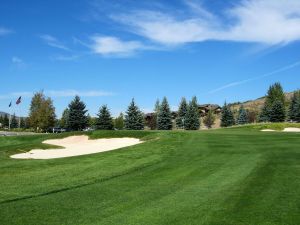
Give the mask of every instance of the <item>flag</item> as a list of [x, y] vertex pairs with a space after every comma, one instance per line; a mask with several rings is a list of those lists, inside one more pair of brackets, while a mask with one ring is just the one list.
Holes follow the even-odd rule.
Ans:
[[21, 103], [21, 96], [17, 99], [16, 103], [17, 105]]
[[10, 102], [9, 107], [13, 106], [12, 105], [12, 102]]

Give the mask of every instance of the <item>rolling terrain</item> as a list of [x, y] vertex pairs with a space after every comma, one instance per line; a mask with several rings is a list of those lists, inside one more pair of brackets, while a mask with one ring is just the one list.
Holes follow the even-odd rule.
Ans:
[[262, 127], [252, 126], [225, 129], [190, 132], [173, 131], [167, 132], [133, 131], [97, 131], [89, 134], [90, 138], [125, 137], [134, 137], [142, 139], [146, 143], [122, 149], [98, 154], [50, 160], [16, 160], [9, 158], [10, 155], [35, 148], [49, 148], [53, 146], [41, 144], [44, 139], [63, 137], [73, 134], [23, 136], [25, 137], [0, 137], [0, 224], [18, 225], [49, 224], [53, 225], [124, 224], [203, 224], [242, 225], [246, 224], [273, 225], [294, 225], [300, 222], [299, 208], [300, 202], [300, 133], [265, 133], [258, 131]]

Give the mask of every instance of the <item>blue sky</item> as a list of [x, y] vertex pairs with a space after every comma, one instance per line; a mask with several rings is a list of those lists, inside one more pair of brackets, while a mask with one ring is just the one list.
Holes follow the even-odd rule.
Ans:
[[11, 100], [15, 101], [20, 94], [24, 97], [21, 105], [12, 109], [18, 114], [27, 115], [32, 93], [41, 90], [53, 99], [58, 118], [76, 93], [80, 95], [86, 104], [90, 114], [95, 116], [100, 105], [107, 103], [114, 116], [125, 109], [133, 96], [139, 105], [145, 112], [151, 111], [157, 98], [168, 97], [171, 107], [175, 108], [183, 95], [189, 98], [196, 94], [200, 103], [212, 103], [223, 104], [225, 100], [229, 102], [250, 100], [263, 96], [270, 84], [279, 81], [287, 92], [300, 88], [300, 0], [227, 0], [175, 0], [171, 1], [163, 0], [142, 1], [128, 0], [65, 0], [33, 1], [3, 0], [0, 9], [0, 71], [1, 77], [0, 100], [0, 111], [8, 111], [8, 105]]

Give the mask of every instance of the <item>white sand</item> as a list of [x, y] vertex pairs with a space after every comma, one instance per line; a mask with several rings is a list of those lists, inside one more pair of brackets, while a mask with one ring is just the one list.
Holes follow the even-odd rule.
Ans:
[[[282, 131], [285, 132], [300, 132], [300, 128], [293, 128], [289, 127], [291, 128], [286, 128]], [[264, 129], [260, 131], [267, 132], [277, 132], [275, 130], [269, 129]]]
[[282, 131], [287, 132], [300, 132], [300, 128], [286, 128]]
[[20, 159], [51, 159], [68, 157], [91, 154], [108, 151], [130, 146], [142, 143], [139, 139], [133, 138], [119, 138], [103, 139], [89, 140], [87, 136], [84, 135], [80, 136], [73, 136], [62, 139], [57, 139], [47, 140], [42, 143], [60, 146], [64, 148], [58, 149], [49, 149], [45, 150], [39, 149], [35, 149], [28, 152], [14, 155], [11, 156], [11, 158]]

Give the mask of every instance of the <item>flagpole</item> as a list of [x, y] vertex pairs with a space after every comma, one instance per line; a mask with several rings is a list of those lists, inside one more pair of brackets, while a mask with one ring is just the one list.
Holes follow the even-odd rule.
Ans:
[[11, 112], [9, 112], [9, 131], [11, 127]]
[[[18, 106], [21, 102], [21, 96], [17, 99], [16, 104], [17, 108]], [[19, 127], [20, 129], [21, 116], [20, 118], [20, 107], [18, 111], [19, 111], [18, 114], [19, 112]]]
[[12, 111], [11, 106], [12, 108], [12, 100], [9, 105], [9, 111], [8, 109], [9, 119], [9, 128], [8, 128], [10, 131], [11, 127], [11, 117]]
[[20, 118], [21, 120], [20, 111], [21, 111], [19, 106], [19, 130], [20, 128], [20, 120], [21, 122]]

